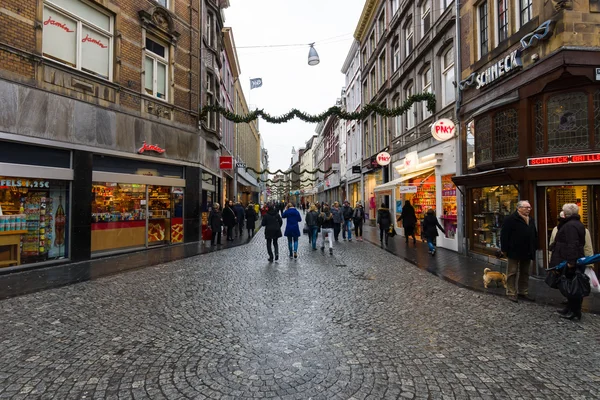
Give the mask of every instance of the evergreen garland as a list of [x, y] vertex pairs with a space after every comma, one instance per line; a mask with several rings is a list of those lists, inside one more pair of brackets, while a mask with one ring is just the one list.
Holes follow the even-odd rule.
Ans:
[[[263, 171], [258, 171], [251, 167], [246, 166], [246, 171], [250, 170], [254, 172], [254, 173], [258, 175], [262, 175], [263, 173], [267, 173], [271, 175], [275, 175], [279, 173], [283, 174], [294, 173], [296, 172], [292, 171], [293, 170], [284, 171], [280, 169], [279, 169], [273, 172], [267, 169], [261, 170]], [[332, 168], [330, 168], [326, 170], [322, 170], [318, 168], [311, 171], [305, 169], [301, 171], [298, 172], [298, 174], [302, 174], [306, 173], [313, 174], [317, 172], [326, 173], [330, 172]]]
[[373, 112], [381, 116], [388, 117], [394, 117], [402, 115], [408, 111], [415, 102], [427, 101], [427, 110], [432, 113], [435, 113], [436, 100], [435, 95], [431, 93], [412, 94], [401, 106], [395, 108], [389, 109], [376, 104], [367, 104], [358, 112], [353, 112], [349, 113], [338, 106], [334, 106], [323, 112], [317, 115], [311, 115], [300, 111], [295, 108], [280, 116], [272, 116], [261, 109], [254, 110], [245, 115], [238, 115], [226, 109], [219, 105], [207, 105], [202, 108], [200, 114], [200, 118], [204, 120], [209, 112], [217, 112], [227, 119], [235, 123], [248, 123], [255, 120], [259, 117], [270, 123], [279, 124], [290, 121], [294, 118], [298, 118], [305, 122], [314, 123], [323, 122], [330, 116], [334, 115], [343, 120], [363, 120]]

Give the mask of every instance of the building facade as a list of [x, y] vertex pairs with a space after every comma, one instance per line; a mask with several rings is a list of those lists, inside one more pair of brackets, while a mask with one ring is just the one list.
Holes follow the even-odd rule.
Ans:
[[462, 174], [453, 180], [464, 189], [466, 197], [466, 251], [476, 256], [491, 261], [499, 248], [502, 222], [507, 215], [514, 212], [518, 200], [530, 200], [538, 228], [540, 249], [534, 273], [542, 274], [547, 262], [548, 241], [563, 203], [577, 203], [580, 207], [581, 219], [592, 235], [594, 248], [599, 247], [600, 149], [600, 91], [597, 56], [600, 9], [595, 2], [545, 2], [534, 0], [520, 0], [515, 5], [500, 1], [495, 3], [465, 1], [460, 10], [461, 49], [459, 61], [461, 98], [459, 117], [461, 121]]
[[[213, 200], [218, 186], [219, 127], [212, 119], [204, 123], [198, 120], [203, 94], [203, 69], [199, 62], [202, 49], [209, 48], [219, 55], [221, 43], [217, 28], [222, 23], [221, 12], [227, 1], [190, 1], [185, 9], [176, 7], [173, 1], [165, 1], [162, 7], [153, 3], [66, 1], [3, 1], [0, 22], [12, 28], [0, 30], [0, 205], [2, 213], [3, 236], [10, 237], [11, 251], [0, 253], [0, 265], [15, 269], [49, 263], [79, 261], [102, 255], [200, 240], [201, 207], [207, 208]], [[206, 17], [212, 15], [213, 25], [208, 29]], [[213, 92], [219, 92], [218, 82], [214, 81]], [[212, 65], [218, 78], [219, 64]]]

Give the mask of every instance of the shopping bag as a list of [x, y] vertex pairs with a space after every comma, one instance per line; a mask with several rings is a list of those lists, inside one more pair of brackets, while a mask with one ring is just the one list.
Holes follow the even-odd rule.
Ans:
[[388, 232], [388, 236], [390, 237], [394, 237], [396, 234], [396, 232], [393, 225], [390, 225], [389, 231]]
[[600, 284], [598, 279], [592, 267], [587, 267], [585, 271], [585, 274], [589, 277], [590, 281], [591, 291], [593, 293], [600, 293]]
[[546, 271], [547, 275], [546, 274], [545, 282], [550, 288], [557, 289], [562, 275], [562, 271], [558, 271], [555, 269], [550, 269]]
[[590, 292], [590, 280], [588, 276], [580, 272], [576, 272], [575, 277], [568, 278], [564, 275], [561, 275], [558, 287], [562, 295], [567, 298], [579, 298], [589, 296]]

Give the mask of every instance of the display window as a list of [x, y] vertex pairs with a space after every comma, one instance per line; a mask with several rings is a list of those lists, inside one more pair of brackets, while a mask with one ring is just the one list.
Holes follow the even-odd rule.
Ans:
[[12, 177], [0, 177], [0, 267], [4, 267], [48, 261], [67, 258], [68, 252], [69, 182], [63, 181]]
[[517, 188], [512, 185], [501, 185], [497, 186], [476, 188], [471, 189], [471, 193], [472, 205], [471, 210], [472, 216], [471, 227], [471, 246], [473, 250], [477, 250], [494, 255], [501, 247], [500, 239], [501, 235], [501, 228], [503, 224], [504, 218], [514, 212], [519, 199], [519, 194]]
[[421, 223], [426, 213], [430, 209], [436, 209], [436, 196], [435, 173], [431, 172], [408, 180], [402, 185], [416, 188], [414, 193], [401, 193], [398, 186], [396, 190], [396, 199], [402, 199], [402, 206], [406, 200], [410, 201], [414, 208], [417, 219], [417, 225], [415, 228], [415, 236], [421, 236]]
[[95, 182], [93, 186], [92, 219], [92, 252], [96, 253], [109, 251], [133, 249], [163, 244], [183, 243], [183, 188], [137, 184]]
[[457, 227], [457, 212], [456, 187], [452, 180], [452, 175], [442, 176], [442, 203], [443, 215], [441, 217], [445, 231], [445, 237], [453, 239], [456, 237]]

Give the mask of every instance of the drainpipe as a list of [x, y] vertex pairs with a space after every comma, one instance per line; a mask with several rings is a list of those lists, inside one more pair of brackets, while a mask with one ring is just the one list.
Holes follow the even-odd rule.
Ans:
[[[459, 116], [462, 100], [462, 92], [459, 87], [459, 83], [461, 79], [462, 70], [461, 57], [461, 37], [460, 0], [455, 0], [455, 53], [458, 57], [455, 57], [455, 67], [456, 91], [457, 93], [455, 107], [455, 113], [456, 117], [459, 122], [456, 128], [457, 135], [456, 140], [456, 169], [457, 175], [462, 175], [463, 159], [463, 149], [461, 139], [462, 131]], [[460, 204], [457, 204], [457, 230], [458, 252], [463, 254], [467, 253], [465, 214], [465, 198], [463, 190], [459, 190], [459, 196]]]

